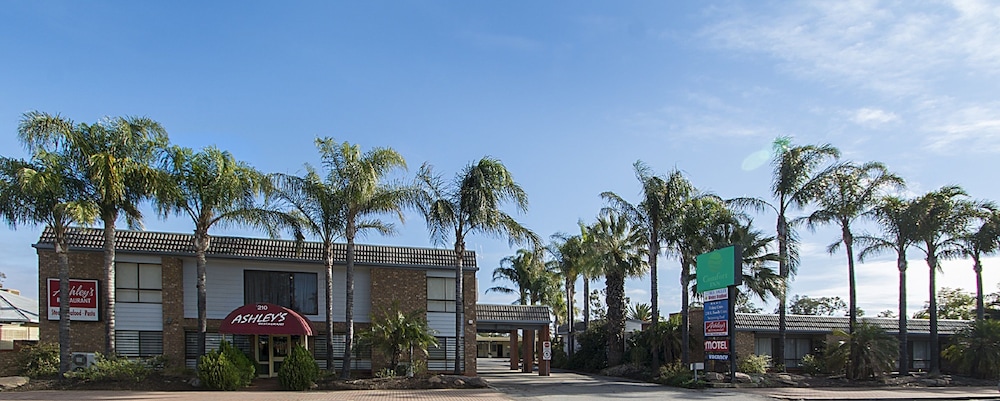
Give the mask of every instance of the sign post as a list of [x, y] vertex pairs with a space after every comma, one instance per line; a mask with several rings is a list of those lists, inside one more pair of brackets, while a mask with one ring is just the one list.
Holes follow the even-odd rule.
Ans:
[[699, 255], [696, 260], [696, 269], [698, 276], [697, 291], [702, 294], [704, 301], [704, 343], [706, 360], [729, 361], [730, 381], [735, 383], [736, 363], [736, 346], [735, 313], [736, 287], [742, 284], [742, 250], [740, 246], [732, 246]]

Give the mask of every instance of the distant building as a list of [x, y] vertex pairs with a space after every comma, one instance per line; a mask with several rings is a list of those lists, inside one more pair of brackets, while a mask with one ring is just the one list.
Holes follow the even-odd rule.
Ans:
[[14, 341], [39, 341], [39, 324], [38, 301], [20, 295], [20, 291], [9, 289], [0, 289], [0, 351], [10, 351], [15, 349]]

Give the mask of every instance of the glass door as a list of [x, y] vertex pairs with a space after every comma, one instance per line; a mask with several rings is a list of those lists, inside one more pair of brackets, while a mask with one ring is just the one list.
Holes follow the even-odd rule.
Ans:
[[289, 354], [291, 350], [291, 345], [303, 342], [301, 336], [278, 335], [256, 335], [255, 360], [257, 364], [257, 373], [259, 377], [276, 377], [279, 370], [284, 360]]

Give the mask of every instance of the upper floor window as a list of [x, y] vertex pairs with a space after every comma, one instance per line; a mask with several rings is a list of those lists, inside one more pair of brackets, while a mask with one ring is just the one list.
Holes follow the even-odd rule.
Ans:
[[251, 270], [244, 270], [244, 289], [245, 303], [266, 302], [290, 308], [300, 313], [314, 315], [318, 314], [318, 290], [316, 273], [305, 273]]
[[428, 312], [456, 312], [456, 294], [455, 281], [453, 278], [427, 277], [427, 288]]
[[117, 262], [115, 266], [115, 302], [162, 303], [162, 268], [160, 264], [131, 263]]

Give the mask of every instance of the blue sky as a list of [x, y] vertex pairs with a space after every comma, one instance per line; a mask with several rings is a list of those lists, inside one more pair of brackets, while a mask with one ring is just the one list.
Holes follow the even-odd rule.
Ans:
[[[425, 160], [449, 175], [486, 154], [501, 159], [529, 194], [530, 208], [520, 221], [543, 236], [575, 230], [577, 220], [592, 221], [603, 204], [597, 194], [609, 190], [635, 201], [639, 195], [631, 164], [640, 159], [661, 173], [679, 167], [697, 187], [726, 197], [753, 196], [769, 199], [770, 167], [744, 168], [744, 158], [766, 147], [776, 136], [792, 136], [797, 144], [830, 143], [842, 150], [847, 160], [883, 162], [908, 181], [907, 194], [921, 194], [947, 184], [961, 184], [974, 198], [1000, 200], [1000, 191], [994, 184], [1000, 150], [1000, 6], [986, 1], [910, 2], [485, 2], [394, 1], [352, 2], [10, 2], [0, 17], [0, 155], [24, 157], [15, 129], [22, 113], [37, 109], [92, 124], [103, 116], [144, 115], [163, 123], [174, 143], [195, 148], [217, 145], [266, 172], [301, 173], [303, 163], [318, 164], [313, 138], [328, 136], [369, 147], [391, 146], [406, 157], [412, 174]], [[838, 236], [834, 230], [803, 231], [802, 266], [789, 294], [847, 297], [845, 255], [827, 255], [824, 247]], [[36, 295], [37, 261], [31, 246], [41, 230], [36, 226], [0, 231], [0, 270], [8, 275], [3, 285]], [[897, 307], [897, 273], [890, 257], [859, 266], [859, 303], [870, 314]], [[505, 242], [474, 236], [467, 243], [479, 253], [479, 289], [491, 288], [490, 275], [501, 258], [514, 252]], [[397, 237], [365, 237], [367, 243], [429, 246], [425, 228], [417, 213], [411, 213]], [[670, 258], [660, 260], [660, 299], [663, 311], [679, 310], [678, 265]], [[915, 252], [911, 257], [908, 286], [910, 311], [927, 301], [927, 267]], [[939, 286], [975, 288], [970, 261], [948, 261], [939, 277]], [[148, 230], [188, 232], [192, 224], [178, 217], [160, 220], [150, 213], [145, 222]], [[985, 287], [992, 293], [1000, 280], [1000, 259], [985, 260]], [[633, 301], [649, 302], [648, 280], [630, 280], [627, 293]], [[512, 297], [480, 293], [480, 303], [508, 303]], [[755, 222], [770, 233], [776, 216], [762, 213]], [[261, 235], [233, 228], [217, 235]]]

